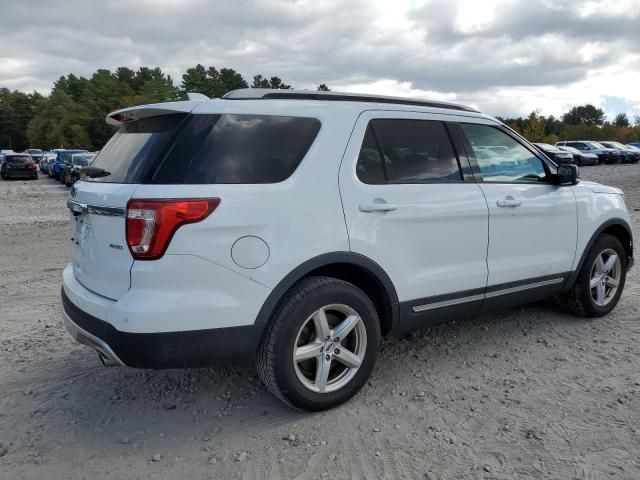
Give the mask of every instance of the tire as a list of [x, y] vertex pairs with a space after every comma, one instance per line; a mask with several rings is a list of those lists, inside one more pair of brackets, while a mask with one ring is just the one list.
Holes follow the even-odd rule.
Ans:
[[36, 172], [32, 178], [33, 180], [37, 180], [38, 179], [38, 175]]
[[[619, 240], [610, 234], [603, 234], [597, 239], [587, 255], [575, 283], [568, 292], [561, 297], [562, 303], [573, 313], [585, 317], [594, 318], [604, 316], [611, 312], [618, 302], [625, 284], [627, 263], [625, 250]], [[603, 305], [597, 302], [598, 287], [591, 288], [591, 281], [595, 279], [593, 275], [597, 275], [595, 263], [601, 255], [607, 252], [615, 252], [619, 260], [617, 267], [617, 286], [614, 293], [606, 297], [607, 303]], [[608, 283], [602, 288], [611, 288]]]
[[[353, 397], [362, 387], [370, 376], [374, 367], [381, 339], [379, 318], [372, 302], [364, 292], [352, 284], [330, 277], [310, 277], [300, 281], [290, 289], [280, 302], [269, 322], [257, 354], [256, 365], [260, 378], [270, 392], [285, 403], [295, 408], [312, 411], [319, 411], [336, 407]], [[306, 360], [294, 361], [294, 353], [296, 349], [302, 352], [301, 346], [311, 348], [309, 356]], [[345, 337], [339, 338], [335, 335], [337, 327], [348, 323], [354, 324]], [[319, 362], [330, 367], [326, 383], [319, 379]], [[329, 325], [322, 339], [318, 338], [317, 325]], [[359, 366], [350, 368], [344, 361], [352, 362], [354, 358], [360, 361]], [[343, 323], [347, 319], [353, 320]]]

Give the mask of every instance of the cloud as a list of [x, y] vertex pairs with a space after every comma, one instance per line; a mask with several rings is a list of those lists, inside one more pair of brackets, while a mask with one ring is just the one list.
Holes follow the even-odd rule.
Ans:
[[159, 66], [178, 81], [185, 69], [198, 63], [234, 68], [250, 79], [254, 74], [277, 75], [298, 88], [313, 88], [319, 83], [328, 83], [333, 89], [419, 96], [466, 102], [492, 114], [518, 115], [539, 107], [545, 113], [558, 114], [575, 104], [590, 102], [604, 106], [608, 97], [615, 95], [628, 111], [640, 113], [640, 55], [636, 52], [640, 41], [640, 4], [636, 1], [617, 0], [552, 2], [544, 0], [436, 0], [352, 1], [270, 0], [219, 0], [211, 3], [205, 0], [119, 0], [50, 2], [46, 0], [28, 0], [3, 4], [2, 17], [10, 27], [0, 30], [0, 85], [13, 89], [46, 91], [59, 76], [71, 73], [87, 76], [98, 68]]

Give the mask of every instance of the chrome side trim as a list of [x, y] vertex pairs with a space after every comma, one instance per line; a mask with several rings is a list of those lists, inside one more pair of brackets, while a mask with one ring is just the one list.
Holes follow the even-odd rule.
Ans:
[[557, 284], [565, 281], [565, 277], [536, 282], [508, 288], [490, 292], [485, 295], [485, 298], [491, 298], [499, 296], [518, 292], [530, 289]]
[[90, 347], [120, 366], [126, 366], [113, 351], [107, 343], [86, 331], [73, 322], [64, 309], [61, 305], [61, 307], [63, 314], [65, 327], [71, 336], [77, 341], [82, 344]]
[[435, 309], [447, 307], [500, 296], [536, 288], [557, 284], [565, 281], [565, 277], [541, 281], [502, 289], [484, 294], [480, 294], [448, 300], [420, 305], [412, 307], [413, 312], [417, 313]]
[[484, 298], [484, 294], [475, 295], [437, 302], [423, 305], [415, 306], [412, 309], [414, 313], [440, 308], [476, 301], [483, 300]]

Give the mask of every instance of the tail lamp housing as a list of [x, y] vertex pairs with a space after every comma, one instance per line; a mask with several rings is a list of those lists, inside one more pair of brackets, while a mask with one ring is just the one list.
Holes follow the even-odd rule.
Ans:
[[199, 198], [195, 199], [137, 199], [128, 201], [126, 216], [126, 238], [129, 249], [134, 259], [139, 260], [153, 260], [161, 258], [164, 254], [174, 234], [182, 225], [200, 222], [209, 216], [217, 207], [220, 203], [220, 198]]

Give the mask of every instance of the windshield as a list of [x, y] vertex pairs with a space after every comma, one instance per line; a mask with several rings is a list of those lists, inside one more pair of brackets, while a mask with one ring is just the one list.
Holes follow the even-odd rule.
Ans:
[[619, 142], [607, 142], [606, 145], [607, 145], [614, 148], [623, 149], [623, 150], [627, 148]]
[[27, 152], [32, 155], [42, 155], [43, 151], [39, 149], [28, 149]]

